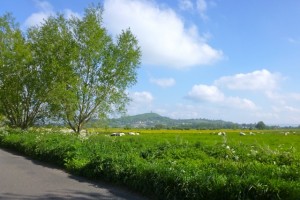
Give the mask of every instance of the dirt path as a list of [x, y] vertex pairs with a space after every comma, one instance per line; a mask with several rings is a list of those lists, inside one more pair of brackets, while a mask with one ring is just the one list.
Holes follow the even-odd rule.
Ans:
[[56, 199], [89, 200], [95, 199], [112, 200], [144, 200], [145, 198], [121, 188], [117, 188], [113, 186], [109, 186], [104, 183], [93, 183], [82, 178], [73, 176], [61, 170], [46, 166], [43, 164], [23, 157], [0, 149], [0, 199], [20, 199], [24, 200], [51, 199]]

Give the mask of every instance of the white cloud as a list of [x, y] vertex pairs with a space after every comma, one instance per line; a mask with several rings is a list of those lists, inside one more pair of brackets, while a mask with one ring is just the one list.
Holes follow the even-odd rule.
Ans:
[[237, 74], [233, 76], [225, 76], [215, 81], [215, 85], [222, 86], [224, 86], [232, 90], [256, 90], [267, 91], [277, 89], [278, 87], [279, 82], [282, 78], [280, 74], [272, 73], [265, 69], [261, 70], [258, 70], [250, 73], [242, 74], [244, 73]]
[[174, 86], [176, 83], [175, 79], [171, 78], [166, 78], [156, 79], [152, 78], [151, 77], [150, 82], [155, 84], [161, 87], [165, 88]]
[[[44, 22], [47, 18], [55, 14], [53, 6], [47, 1], [36, 0], [34, 1], [36, 6], [39, 10], [38, 12], [34, 13], [33, 13], [26, 19], [24, 25], [26, 26], [24, 27], [29, 27], [39, 25]], [[80, 14], [76, 13], [69, 9], [65, 9], [63, 12], [66, 17], [67, 18], [71, 18], [71, 16], [74, 16], [80, 18]]]
[[224, 99], [224, 94], [215, 86], [211, 86], [205, 85], [199, 84], [201, 85], [194, 85], [192, 89], [188, 94], [188, 97], [191, 99], [198, 101], [218, 102], [222, 102]]
[[173, 68], [188, 68], [193, 66], [210, 64], [222, 58], [222, 52], [213, 48], [204, 41], [198, 32], [194, 25], [192, 28], [186, 27], [181, 18], [170, 8], [163, 8], [151, 1], [123, 0], [105, 0], [104, 5], [104, 9], [105, 11], [103, 16], [105, 25], [112, 34], [119, 34], [124, 29], [130, 27], [132, 31], [137, 37], [141, 46], [143, 55], [143, 63], [147, 64], [165, 66]]
[[26, 27], [29, 27], [41, 24], [44, 20], [48, 18], [51, 14], [50, 12], [46, 13], [48, 12], [37, 12], [39, 13], [34, 13], [32, 14], [26, 19], [25, 24]]
[[226, 101], [227, 105], [229, 105], [233, 107], [242, 109], [253, 110], [257, 109], [257, 107], [251, 100], [243, 98], [235, 97], [229, 97], [225, 99], [227, 100]]
[[141, 103], [146, 104], [152, 103], [153, 99], [154, 99], [151, 93], [146, 91], [142, 91], [144, 92], [134, 92], [131, 98], [132, 98], [133, 102], [137, 103]]
[[205, 85], [199, 84], [201, 85], [194, 85], [192, 89], [188, 94], [187, 97], [195, 101], [202, 101], [215, 104], [218, 105], [235, 108], [241, 109], [245, 109], [250, 110], [257, 109], [256, 105], [250, 100], [248, 99], [237, 97], [228, 97], [223, 94], [216, 86], [211, 86]]
[[32, 13], [25, 21], [25, 26], [28, 27], [38, 25], [40, 24], [46, 19], [50, 16], [55, 14], [52, 6], [49, 2], [45, 1], [35, 0], [34, 2], [36, 7], [41, 11], [34, 13]]
[[[272, 73], [267, 70], [258, 70], [250, 73], [239, 74], [223, 77], [215, 81], [213, 85], [194, 85], [188, 93], [187, 97], [195, 102], [194, 107], [195, 107], [194, 111], [200, 113], [200, 115], [205, 116], [211, 115], [215, 119], [217, 119], [219, 115], [221, 119], [239, 122], [241, 123], [263, 121], [269, 124], [277, 125], [292, 124], [299, 124], [300, 114], [299, 99], [300, 101], [300, 93], [283, 91], [280, 87], [280, 82], [286, 78], [281, 75], [276, 73]], [[231, 96], [226, 94], [227, 90], [221, 91], [222, 87], [232, 90], [242, 90], [261, 91], [261, 93], [246, 93], [255, 99], [255, 103], [251, 100], [247, 98], [236, 96]], [[193, 109], [177, 111], [185, 113], [189, 112], [192, 117], [192, 114]], [[242, 114], [243, 110], [247, 111]], [[241, 91], [234, 91], [235, 93]]]

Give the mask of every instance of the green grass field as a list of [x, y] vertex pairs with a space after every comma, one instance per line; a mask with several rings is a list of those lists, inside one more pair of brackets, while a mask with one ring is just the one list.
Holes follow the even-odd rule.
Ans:
[[[248, 135], [240, 136], [240, 130], [132, 130], [141, 134], [133, 136], [127, 135], [120, 137], [111, 137], [110, 132], [129, 132], [129, 130], [112, 130], [90, 129], [86, 136], [70, 134], [64, 134], [58, 131], [41, 129], [24, 132], [13, 130], [2, 130], [0, 134], [0, 146], [14, 149], [38, 159], [58, 164], [73, 173], [95, 179], [105, 180], [124, 185], [132, 189], [140, 192], [153, 199], [300, 199], [300, 130], [279, 130], [251, 131], [256, 135], [250, 135], [250, 131], [242, 130]], [[226, 132], [226, 136], [219, 136], [218, 132]]]

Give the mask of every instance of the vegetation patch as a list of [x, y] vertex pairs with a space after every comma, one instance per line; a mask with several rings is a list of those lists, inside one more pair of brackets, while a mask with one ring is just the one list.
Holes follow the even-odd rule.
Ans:
[[152, 199], [298, 199], [300, 195], [300, 153], [297, 145], [300, 141], [300, 136], [296, 133], [287, 136], [276, 131], [262, 132], [255, 135], [240, 136], [238, 131], [227, 131], [225, 136], [220, 136], [207, 131], [200, 133], [191, 130], [178, 132], [170, 130], [162, 130], [163, 133], [139, 130], [140, 136], [132, 136], [127, 133], [122, 137], [111, 137], [108, 129], [106, 133], [97, 133], [95, 129], [84, 136], [54, 131], [31, 130], [27, 131], [7, 129], [0, 129], [0, 146], [16, 150], [37, 159], [53, 163], [65, 168], [72, 173], [94, 179], [105, 180], [124, 185], [142, 193]]

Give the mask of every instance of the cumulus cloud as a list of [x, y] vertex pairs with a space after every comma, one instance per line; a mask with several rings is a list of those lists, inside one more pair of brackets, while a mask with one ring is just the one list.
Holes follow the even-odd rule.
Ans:
[[215, 85], [228, 87], [227, 88], [229, 89], [234, 90], [256, 90], [267, 91], [277, 89], [278, 85], [279, 82], [282, 78], [280, 74], [272, 73], [265, 69], [261, 70], [258, 70], [250, 73], [242, 74], [244, 73], [237, 74], [233, 76], [225, 76], [215, 81]]
[[172, 9], [164, 7], [163, 8], [151, 1], [123, 0], [105, 0], [104, 5], [104, 19], [105, 25], [112, 34], [119, 34], [123, 30], [129, 27], [136, 36], [141, 46], [143, 54], [143, 62], [146, 64], [163, 66], [167, 66], [173, 68], [188, 68], [194, 66], [211, 64], [222, 58], [222, 51], [212, 48], [201, 36], [198, 32], [195, 25], [187, 28], [182, 20]]
[[[299, 123], [300, 108], [299, 107], [300, 93], [289, 93], [280, 89], [280, 82], [286, 78], [281, 75], [276, 73], [272, 73], [264, 69], [243, 74], [239, 74], [223, 77], [215, 81], [213, 85], [194, 85], [186, 97], [195, 101], [197, 105], [205, 105], [208, 107], [213, 107], [220, 110], [220, 115], [226, 115], [227, 119], [231, 118], [237, 121], [244, 119], [244, 121], [256, 119], [262, 120], [268, 123], [276, 124], [277, 123], [282, 124], [284, 123], [295, 124]], [[247, 98], [227, 95], [220, 90], [223, 87], [230, 90], [260, 91], [265, 95], [255, 94], [251, 94], [256, 99], [256, 103]], [[247, 110], [247, 116], [242, 116], [238, 113], [242, 110]]]
[[132, 98], [133, 102], [138, 103], [143, 103], [148, 104], [152, 102], [154, 98], [153, 97], [151, 93], [146, 91], [142, 91], [144, 92], [134, 92], [131, 98]]
[[211, 86], [205, 85], [199, 84], [201, 85], [194, 85], [192, 89], [188, 94], [188, 97], [191, 99], [198, 101], [218, 102], [220, 102], [224, 100], [224, 94], [215, 86]]
[[[47, 18], [55, 14], [53, 7], [48, 1], [36, 0], [35, 1], [34, 0], [36, 8], [37, 7], [39, 11], [35, 13], [33, 13], [26, 19], [24, 23], [25, 27], [29, 27], [39, 25], [44, 22]], [[76, 13], [69, 9], [65, 9], [62, 13], [67, 17], [65, 18], [70, 18], [73, 16], [80, 18], [80, 14]]]
[[156, 79], [152, 78], [151, 77], [150, 82], [155, 84], [161, 87], [165, 88], [174, 86], [176, 83], [175, 79], [171, 78], [166, 78]]
[[25, 21], [25, 26], [28, 27], [38, 25], [40, 24], [46, 19], [50, 16], [55, 14], [53, 10], [53, 9], [52, 5], [48, 2], [46, 1], [42, 1], [36, 0], [34, 1], [36, 6], [40, 11], [35, 13], [32, 13]]
[[[285, 79], [282, 75], [270, 72], [267, 70], [259, 70], [248, 73], [240, 74], [220, 78], [211, 85], [200, 84], [192, 86], [185, 99], [187, 102], [175, 105], [170, 104], [157, 106], [151, 110], [153, 110], [163, 115], [175, 118], [197, 118], [222, 119], [242, 123], [253, 123], [259, 121], [263, 121], [268, 124], [273, 125], [295, 125], [299, 124], [300, 110], [299, 103], [300, 97], [300, 93], [283, 91], [280, 87], [281, 82]], [[240, 93], [248, 95], [246, 98], [237, 94], [235, 95], [230, 95], [225, 92], [230, 92], [239, 93], [239, 90], [258, 90], [262, 93]], [[228, 90], [223, 90], [222, 86], [223, 86]], [[256, 101], [251, 101], [253, 97]], [[231, 89], [235, 91], [227, 91]]]
[[257, 107], [254, 102], [253, 102], [250, 100], [245, 98], [235, 97], [230, 97], [226, 98], [226, 103], [231, 106], [234, 107], [244, 109], [253, 110], [257, 109]]
[[38, 13], [34, 13], [32, 14], [26, 19], [25, 24], [26, 27], [29, 27], [41, 24], [41, 23], [51, 15], [51, 13], [39, 12]]
[[213, 103], [219, 105], [236, 108], [245, 109], [255, 109], [257, 108], [255, 104], [250, 100], [245, 98], [225, 96], [224, 93], [219, 90], [219, 88], [213, 85], [212, 86], [200, 84], [201, 85], [195, 85], [193, 86], [191, 91], [188, 93], [187, 97], [195, 101]]

